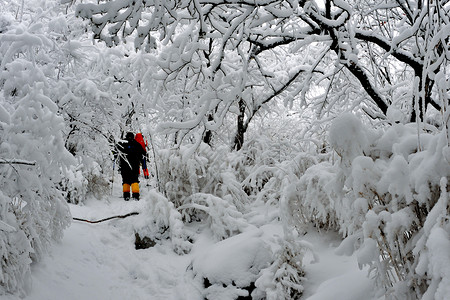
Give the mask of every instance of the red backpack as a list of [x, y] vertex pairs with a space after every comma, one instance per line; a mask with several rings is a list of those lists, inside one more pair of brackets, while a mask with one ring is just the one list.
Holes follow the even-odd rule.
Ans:
[[144, 142], [144, 139], [142, 133], [137, 133], [135, 136], [135, 140], [142, 146], [145, 151], [146, 151], [146, 148], [147, 144], [148, 143]]

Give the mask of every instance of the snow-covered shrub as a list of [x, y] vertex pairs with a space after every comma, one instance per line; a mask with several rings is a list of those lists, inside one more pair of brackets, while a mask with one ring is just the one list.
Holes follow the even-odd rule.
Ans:
[[[271, 213], [265, 217], [271, 219], [282, 217], [280, 214], [280, 202], [284, 198], [295, 199], [302, 190], [297, 185], [299, 179], [308, 168], [322, 159], [320, 156], [316, 157], [309, 153], [300, 152], [293, 157], [281, 162], [277, 162], [272, 166], [255, 166], [249, 170], [249, 174], [243, 183], [247, 187], [252, 191], [250, 198], [255, 200], [255, 205], [264, 205], [267, 213]], [[304, 219], [305, 210], [299, 206], [291, 205], [289, 214], [295, 216], [294, 219]], [[268, 179], [260, 189], [256, 183], [261, 176], [262, 172], [271, 173]], [[290, 224], [296, 228], [300, 222], [295, 222]], [[303, 230], [297, 227], [298, 232]], [[294, 201], [289, 202], [294, 204]]]
[[30, 278], [30, 267], [31, 262], [30, 254], [34, 251], [31, 247], [30, 242], [23, 230], [19, 230], [18, 217], [8, 207], [12, 201], [0, 191], [0, 272], [0, 295], [10, 292], [18, 292], [24, 296], [26, 290], [30, 289], [31, 285]]
[[65, 148], [63, 135], [64, 121], [58, 114], [58, 108], [49, 96], [49, 85], [47, 75], [53, 73], [47, 67], [49, 59], [44, 49], [53, 47], [51, 41], [42, 34], [43, 25], [37, 20], [33, 20], [33, 25], [27, 26], [27, 22], [18, 23], [13, 17], [10, 24], [0, 36], [0, 157], [0, 209], [0, 222], [6, 230], [1, 230], [0, 239], [2, 260], [0, 274], [0, 293], [17, 293], [25, 295], [29, 286], [30, 279], [30, 265], [32, 261], [39, 261], [47, 251], [50, 244], [61, 239], [65, 228], [70, 224], [71, 217], [62, 192], [56, 188], [61, 181], [68, 166], [74, 163], [74, 159]]
[[[384, 135], [375, 143], [375, 148], [388, 152], [381, 156], [371, 157], [373, 163], [366, 164], [370, 169], [370, 176], [366, 173], [365, 189], [357, 185], [362, 173], [357, 171], [367, 159], [354, 159], [352, 168], [354, 173], [346, 179], [348, 186], [352, 188], [355, 197], [365, 198], [363, 205], [367, 211], [365, 218], [361, 225], [364, 241], [359, 252], [359, 263], [371, 265], [379, 284], [388, 288], [395, 286], [391, 291], [396, 296], [412, 293], [421, 298], [427, 281], [417, 274], [417, 259], [420, 254], [416, 247], [417, 240], [428, 231], [424, 226], [438, 200], [440, 195], [447, 192], [447, 187], [440, 187], [441, 178], [447, 178], [450, 173], [450, 167], [443, 155], [447, 145], [444, 133], [420, 133], [420, 149], [418, 141], [417, 129], [410, 125], [395, 125], [388, 129]], [[353, 228], [353, 233], [357, 232], [357, 228]], [[449, 215], [448, 208], [444, 215]], [[434, 274], [429, 275], [434, 278]]]
[[309, 168], [298, 182], [296, 197], [291, 197], [288, 202], [289, 207], [298, 208], [303, 218], [296, 218], [299, 223], [313, 221], [317, 216], [321, 220], [333, 220], [337, 227], [346, 239], [338, 250], [342, 253], [351, 253], [356, 250], [359, 264], [368, 264], [379, 286], [385, 287], [390, 297], [440, 297], [444, 291], [443, 287], [448, 277], [435, 264], [429, 254], [446, 249], [446, 238], [439, 244], [434, 243], [436, 235], [449, 234], [448, 219], [449, 211], [448, 206], [440, 204], [441, 209], [434, 209], [438, 204], [448, 198], [448, 188], [445, 182], [450, 173], [446, 133], [431, 128], [427, 131], [418, 129], [416, 124], [396, 124], [377, 132], [368, 131], [354, 116], [347, 114], [336, 119], [330, 129], [330, 142], [341, 158], [333, 164], [322, 163]]
[[82, 157], [79, 156], [77, 165], [73, 165], [67, 172], [61, 183], [62, 190], [65, 191], [67, 202], [75, 204], [79, 204], [84, 203], [89, 196], [92, 196], [97, 199], [101, 199], [110, 193], [110, 184], [107, 180], [102, 172], [102, 167], [96, 162], [90, 159], [90, 163], [83, 163]]
[[302, 228], [296, 228], [297, 223], [296, 219], [300, 216], [290, 204], [297, 191], [294, 184], [286, 184], [279, 202], [279, 216], [281, 220], [284, 234], [282, 238], [278, 237], [272, 251], [273, 255], [272, 264], [260, 272], [259, 277], [255, 283], [256, 288], [252, 295], [252, 299], [266, 299], [270, 300], [285, 299], [300, 299], [304, 289], [302, 283], [305, 272], [303, 268], [303, 259], [306, 251], [310, 249], [316, 261], [318, 259], [312, 247], [308, 242], [304, 241], [299, 238], [299, 233]]
[[[3, 110], [2, 123], [2, 137], [0, 141], [0, 158], [3, 162], [0, 166], [0, 188], [4, 196], [2, 206], [3, 210], [10, 212], [15, 216], [15, 220], [11, 216], [2, 221], [15, 228], [17, 236], [24, 234], [28, 240], [30, 247], [26, 248], [20, 257], [23, 261], [7, 260], [7, 264], [19, 263], [18, 269], [24, 268], [20, 264], [29, 265], [30, 258], [35, 261], [39, 260], [46, 251], [51, 242], [62, 238], [62, 231], [70, 222], [70, 213], [62, 193], [56, 187], [61, 178], [66, 165], [73, 163], [73, 157], [65, 150], [61, 131], [63, 124], [63, 119], [57, 116], [57, 109], [50, 99], [43, 95], [41, 87], [38, 85], [31, 88], [28, 94]], [[16, 283], [12, 285], [10, 277], [6, 289], [10, 292], [21, 291], [24, 287], [19, 284], [27, 281], [22, 278], [15, 278]], [[6, 251], [16, 245], [5, 242], [7, 246]], [[27, 271], [16, 275], [27, 275]], [[8, 290], [14, 286], [15, 290]], [[7, 110], [11, 115], [6, 115]], [[32, 251], [27, 252], [31, 247]]]
[[266, 136], [257, 136], [245, 143], [239, 153], [241, 160], [239, 165], [236, 165], [241, 168], [247, 176], [243, 178], [244, 188], [247, 194], [252, 195], [258, 194], [263, 189], [265, 185], [273, 176], [275, 169], [275, 164], [280, 161], [274, 159], [278, 156], [276, 152], [275, 146]]
[[368, 140], [367, 131], [359, 119], [350, 113], [345, 113], [334, 120], [329, 131], [329, 142], [338, 155], [341, 157], [341, 163], [347, 165], [351, 163], [354, 158], [363, 154], [367, 147], [369, 142]]
[[413, 254], [418, 256], [418, 262], [415, 270], [418, 276], [415, 279], [417, 285], [427, 285], [426, 290], [421, 299], [429, 300], [433, 299], [438, 300], [443, 300], [447, 298], [450, 293], [450, 271], [448, 267], [450, 263], [449, 251], [450, 247], [450, 235], [449, 208], [449, 196], [448, 189], [449, 183], [447, 178], [441, 178], [441, 196], [436, 204], [429, 213], [425, 221], [422, 234], [418, 240], [413, 250]]
[[170, 200], [173, 201], [176, 207], [185, 204], [185, 198], [197, 193], [211, 194], [220, 197], [230, 196], [230, 200], [237, 208], [241, 209], [248, 200], [242, 189], [241, 183], [238, 181], [232, 168], [232, 164], [228, 158], [229, 151], [225, 147], [214, 149], [205, 144], [200, 144], [197, 149], [194, 145], [183, 146], [175, 150], [161, 150], [158, 156], [161, 158], [160, 169], [160, 180], [164, 188], [165, 193]]
[[189, 236], [184, 226], [181, 215], [175, 208], [173, 203], [169, 201], [166, 197], [155, 191], [150, 191], [143, 200], [147, 202], [144, 209], [133, 224], [134, 230], [142, 237], [147, 237], [154, 241], [161, 241], [169, 238], [171, 241], [173, 250], [178, 254], [184, 254], [190, 252], [192, 245], [189, 240]]
[[65, 191], [65, 196], [68, 202], [75, 204], [83, 203], [86, 197], [87, 191], [87, 179], [83, 175], [82, 170], [81, 172], [80, 167], [73, 166], [67, 170], [66, 175], [63, 179], [61, 183], [61, 190]]
[[220, 198], [210, 194], [197, 193], [185, 199], [185, 204], [177, 208], [181, 211], [184, 220], [190, 221], [194, 217], [199, 215], [199, 212], [206, 215], [202, 217], [202, 221], [207, 223], [213, 234], [218, 240], [221, 240], [242, 232], [249, 226], [247, 222], [243, 217], [242, 213], [235, 207], [229, 197]]
[[93, 161], [89, 164], [89, 168], [83, 170], [87, 173], [83, 176], [87, 179], [87, 196], [93, 195], [97, 199], [101, 199], [110, 194], [111, 189], [110, 188], [110, 178], [107, 177], [110, 172], [105, 172], [104, 168], [95, 161]]
[[[264, 134], [256, 134], [247, 142], [243, 145], [242, 149], [238, 152], [239, 160], [235, 160], [236, 170], [243, 170], [238, 173], [246, 176], [241, 179], [245, 190], [250, 197], [260, 201], [266, 201], [270, 199], [278, 199], [280, 195], [269, 195], [275, 190], [280, 190], [281, 182], [285, 177], [291, 180], [295, 177], [300, 175], [311, 165], [317, 163], [317, 158], [309, 153], [300, 150], [286, 139], [288, 138], [277, 132], [275, 136]], [[287, 130], [285, 129], [279, 128], [279, 130]]]
[[255, 229], [239, 234], [219, 242], [200, 251], [193, 260], [191, 266], [194, 277], [199, 287], [203, 288], [202, 295], [205, 299], [229, 300], [238, 299], [238, 297], [249, 297], [252, 291], [255, 288], [254, 283], [257, 279], [262, 269], [266, 268], [272, 261], [272, 253], [269, 246], [261, 238], [262, 231]]
[[304, 242], [299, 240], [298, 237], [296, 239], [290, 238], [279, 238], [278, 242], [280, 246], [278, 250], [273, 253], [273, 262], [269, 267], [262, 269], [255, 283], [256, 289], [252, 294], [252, 299], [265, 299], [269, 300], [288, 299], [300, 299], [304, 289], [302, 283], [305, 273], [303, 269], [303, 259], [306, 249], [311, 247], [309, 246], [305, 247]]
[[288, 204], [291, 209], [291, 212], [295, 220], [302, 220], [298, 225], [311, 223], [315, 224], [318, 228], [337, 229], [339, 224], [338, 216], [336, 215], [335, 204], [336, 195], [334, 187], [339, 184], [336, 180], [337, 178], [336, 174], [338, 170], [328, 162], [322, 162], [308, 168], [300, 177], [297, 182], [292, 184], [292, 189], [287, 195], [288, 199]]

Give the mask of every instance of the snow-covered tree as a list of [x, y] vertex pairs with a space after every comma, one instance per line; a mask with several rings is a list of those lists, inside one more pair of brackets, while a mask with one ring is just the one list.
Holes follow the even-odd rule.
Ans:
[[[286, 231], [268, 266], [250, 274], [258, 298], [294, 297], [302, 293], [302, 260], [305, 244], [286, 232], [301, 233], [307, 223], [339, 231], [345, 239], [339, 250], [343, 253], [356, 252], [361, 265], [370, 265], [370, 273], [391, 297], [445, 298], [450, 276], [438, 265], [448, 251], [448, 215], [449, 109], [448, 49], [449, 5], [444, 1], [331, 0], [181, 1], [84, 0], [75, 7], [76, 0], [44, 0], [25, 6], [23, 1], [7, 0], [0, 2], [0, 148], [0, 254], [3, 258], [0, 271], [0, 292], [27, 292], [31, 261], [41, 258], [51, 241], [60, 239], [70, 217], [63, 197], [74, 203], [82, 202], [90, 193], [99, 198], [108, 192], [113, 164], [112, 146], [125, 130], [141, 131], [151, 143], [159, 190], [152, 192], [149, 204], [133, 226], [133, 231], [156, 240], [171, 237], [172, 247], [179, 254], [188, 253], [192, 247], [189, 226], [202, 220], [214, 239], [224, 242], [254, 226], [282, 220]], [[211, 295], [224, 289], [220, 279], [205, 290]], [[252, 218], [252, 209], [258, 206], [266, 211], [264, 218]], [[230, 287], [232, 293], [246, 295], [246, 285]], [[107, 43], [91, 43], [91, 36]], [[89, 22], [93, 31], [85, 30]]]
[[0, 38], [0, 129], [1, 133], [0, 144], [0, 167], [1, 187], [0, 206], [1, 242], [0, 294], [7, 292], [16, 292], [24, 295], [30, 287], [30, 262], [40, 260], [52, 242], [60, 240], [66, 227], [70, 224], [70, 214], [62, 192], [58, 188], [64, 173], [74, 160], [64, 146], [63, 132], [65, 123], [62, 117], [58, 115], [58, 107], [49, 97], [49, 83], [46, 76], [50, 70], [46, 68], [45, 63], [52, 60], [44, 49], [52, 44], [42, 31], [43, 27], [39, 20], [35, 23], [17, 22], [10, 14], [5, 14], [3, 32]]
[[208, 131], [217, 129], [229, 111], [238, 111], [235, 147], [240, 148], [244, 134], [254, 116], [268, 103], [283, 96], [286, 105], [299, 98], [304, 105], [312, 103], [321, 116], [326, 107], [338, 103], [339, 107], [360, 108], [372, 118], [385, 118], [391, 105], [404, 111], [412, 121], [420, 114], [422, 121], [429, 105], [439, 110], [446, 104], [448, 87], [444, 81], [448, 56], [448, 37], [445, 33], [448, 25], [448, 8], [443, 1], [339, 1], [325, 0], [323, 7], [314, 1], [247, 1], [236, 3], [225, 1], [164, 1], [160, 2], [117, 0], [97, 3], [81, 4], [77, 7], [77, 15], [90, 20], [95, 38], [105, 41], [108, 47], [120, 43], [121, 38], [133, 37], [136, 49], [160, 49], [160, 78], [168, 82], [181, 77], [188, 77], [190, 86], [204, 89], [202, 96], [192, 100], [197, 113], [187, 120], [177, 121], [187, 128], [202, 126]]
[[[70, 223], [71, 218], [66, 202], [66, 198], [75, 202], [85, 198], [89, 191], [99, 191], [106, 181], [97, 182], [102, 176], [99, 165], [101, 161], [92, 151], [82, 158], [82, 151], [67, 151], [72, 146], [78, 149], [87, 145], [88, 138], [73, 139], [73, 132], [80, 128], [102, 129], [96, 121], [107, 115], [102, 109], [112, 105], [101, 101], [89, 102], [88, 96], [104, 95], [85, 77], [81, 71], [87, 62], [86, 55], [87, 43], [75, 39], [83, 35], [83, 24], [70, 22], [70, 15], [65, 15], [66, 7], [55, 1], [48, 1], [28, 3], [13, 0], [1, 2], [0, 31], [0, 129], [1, 133], [0, 144], [1, 207], [0, 220], [2, 226], [1, 245], [0, 293], [15, 292], [24, 295], [30, 287], [30, 264], [41, 259], [52, 242], [61, 240], [64, 230]], [[99, 118], [85, 118], [88, 113], [83, 103], [89, 105]], [[97, 183], [96, 189], [89, 189]]]

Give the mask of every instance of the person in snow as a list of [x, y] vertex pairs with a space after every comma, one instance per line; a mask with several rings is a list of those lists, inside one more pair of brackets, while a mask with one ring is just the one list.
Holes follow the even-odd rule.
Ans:
[[134, 135], [131, 131], [126, 134], [125, 140], [118, 143], [119, 157], [119, 162], [120, 172], [122, 176], [123, 188], [123, 196], [126, 202], [130, 199], [130, 188], [132, 193], [132, 197], [136, 200], [139, 200], [140, 193], [139, 188], [139, 173], [140, 163], [145, 156], [146, 152], [140, 144], [134, 139]]
[[[149, 178], [149, 172], [147, 168], [147, 162], [148, 158], [147, 154], [146, 154], [141, 161], [144, 178], [147, 179]], [[144, 139], [142, 133], [137, 133], [135, 137], [135, 140], [141, 145], [145, 152], [146, 153], [146, 149], [147, 143]]]

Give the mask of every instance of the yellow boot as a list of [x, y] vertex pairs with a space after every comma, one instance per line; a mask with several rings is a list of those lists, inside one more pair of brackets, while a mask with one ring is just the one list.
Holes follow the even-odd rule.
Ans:
[[123, 196], [125, 201], [128, 201], [130, 198], [130, 185], [128, 184], [123, 184]]
[[139, 191], [140, 193], [139, 187], [139, 183], [135, 182], [137, 183], [133, 183], [131, 184], [132, 196], [133, 198], [138, 201], [139, 199], [140, 194]]

